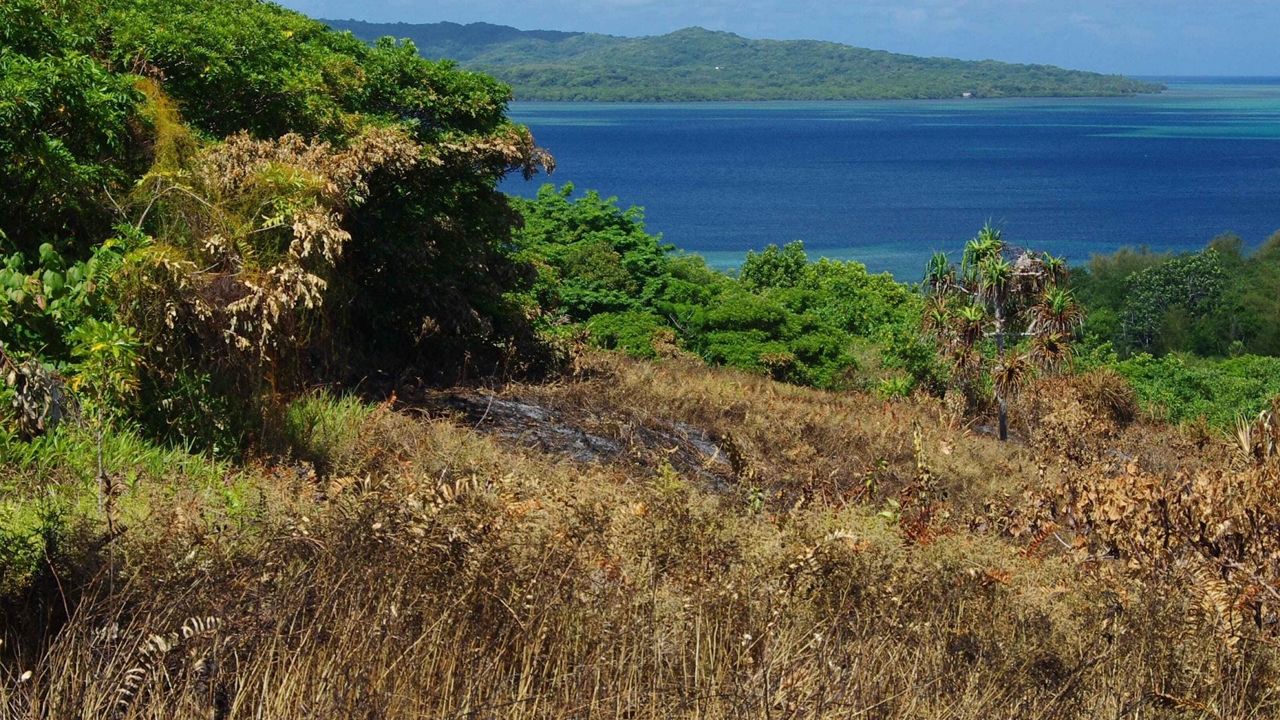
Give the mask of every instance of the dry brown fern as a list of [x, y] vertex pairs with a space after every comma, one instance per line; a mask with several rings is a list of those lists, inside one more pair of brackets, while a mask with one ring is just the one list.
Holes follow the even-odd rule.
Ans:
[[[150, 634], [139, 644], [130, 667], [125, 671], [113, 694], [114, 701], [110, 713], [113, 718], [123, 718], [141, 693], [148, 678], [169, 680], [167, 661], [180, 649], [187, 649], [196, 658], [190, 664], [197, 686], [207, 690], [211, 679], [217, 668], [216, 651], [216, 635], [221, 623], [217, 617], [188, 617], [177, 630], [162, 634]], [[204, 651], [195, 646], [200, 640], [213, 640]]]

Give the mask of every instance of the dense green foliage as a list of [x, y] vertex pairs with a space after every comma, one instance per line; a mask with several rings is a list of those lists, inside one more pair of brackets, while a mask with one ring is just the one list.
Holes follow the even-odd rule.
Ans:
[[1108, 96], [1160, 91], [1161, 86], [1116, 76], [1065, 70], [1056, 67], [915, 57], [846, 46], [830, 42], [751, 40], [729, 33], [690, 28], [657, 37], [627, 38], [595, 34], [524, 31], [496, 25], [384, 24], [332, 20], [329, 24], [371, 41], [383, 36], [410, 37], [428, 58], [449, 58], [512, 83], [520, 100], [659, 101], [742, 100], [814, 100], [900, 98], [1004, 97], [1016, 96]]
[[[409, 365], [440, 379], [501, 367], [534, 369], [548, 360], [508, 293], [531, 283], [531, 275], [505, 255], [514, 216], [495, 184], [508, 171], [531, 174], [550, 161], [525, 130], [504, 118], [510, 89], [494, 79], [421, 59], [413, 46], [386, 40], [371, 46], [276, 5], [250, 0], [15, 0], [0, 5], [0, 341], [12, 393], [33, 386], [28, 361], [65, 376], [80, 389], [115, 387], [130, 373], [130, 393], [110, 400], [134, 404], [130, 416], [157, 432], [224, 450], [259, 432], [279, 393], [320, 380], [395, 376]], [[92, 353], [119, 341], [138, 351], [129, 369], [98, 362]]]
[[1230, 429], [1239, 417], [1252, 417], [1271, 404], [1269, 399], [1280, 395], [1280, 358], [1250, 355], [1218, 360], [1179, 354], [1167, 355], [1157, 358], [1144, 353], [1114, 363], [1113, 367], [1131, 383], [1143, 405], [1154, 414], [1178, 423], [1205, 420], [1212, 426], [1221, 429]]
[[87, 235], [99, 235], [112, 219], [106, 202], [100, 202], [103, 191], [121, 193], [130, 178], [145, 167], [136, 144], [130, 142], [140, 96], [129, 77], [113, 72], [88, 54], [94, 50], [92, 34], [72, 29], [78, 19], [67, 7], [64, 13], [49, 12], [51, 4], [32, 0], [13, 0], [0, 5], [0, 166], [4, 167], [0, 179], [0, 238], [34, 259], [42, 242], [62, 244]]
[[518, 256], [538, 266], [538, 280], [527, 303], [541, 309], [545, 328], [584, 328], [596, 343], [646, 358], [683, 349], [713, 362], [761, 372], [792, 382], [830, 388], [863, 386], [880, 379], [881, 365], [924, 373], [913, 327], [920, 301], [913, 291], [886, 275], [871, 275], [858, 262], [809, 261], [800, 242], [749, 253], [737, 279], [711, 270], [696, 256], [674, 254], [671, 247], [645, 231], [639, 208], [623, 209], [592, 191], [575, 200], [571, 184], [558, 189], [544, 185], [536, 200], [516, 201], [526, 223], [517, 236]]
[[1209, 358], [1243, 354], [1280, 355], [1280, 234], [1276, 234], [1251, 253], [1245, 251], [1241, 239], [1231, 234], [1216, 238], [1203, 251], [1178, 255], [1126, 248], [1110, 255], [1097, 256], [1074, 274], [1073, 285], [1090, 312], [1085, 330], [1095, 343], [1110, 342], [1121, 355], [1145, 352], [1157, 355], [1173, 352], [1189, 352]]
[[1111, 364], [1132, 383], [1143, 403], [1153, 412], [1179, 422], [1202, 419], [1219, 428], [1229, 427], [1239, 415], [1255, 415], [1272, 396], [1280, 393], [1280, 261], [1280, 234], [1274, 235], [1250, 254], [1239, 237], [1227, 234], [1216, 238], [1202, 251], [1177, 255], [1127, 247], [1112, 254], [1096, 256], [1073, 273], [1073, 288], [1088, 309], [1084, 337], [1104, 363]]

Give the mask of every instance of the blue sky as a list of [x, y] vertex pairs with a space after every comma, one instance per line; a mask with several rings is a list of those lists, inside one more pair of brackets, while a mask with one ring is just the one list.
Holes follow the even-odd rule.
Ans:
[[282, 4], [318, 17], [351, 18], [383, 22], [487, 21], [529, 29], [579, 30], [624, 35], [660, 34], [693, 24], [759, 38], [815, 38], [912, 54], [1047, 63], [1083, 69], [1131, 74], [1248, 75], [1280, 75], [1280, 0], [927, 0], [636, 0], [284, 0]]

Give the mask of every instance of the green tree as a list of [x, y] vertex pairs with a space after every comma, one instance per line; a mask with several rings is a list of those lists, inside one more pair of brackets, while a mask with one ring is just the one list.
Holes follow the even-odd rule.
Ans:
[[756, 291], [777, 288], [793, 288], [801, 282], [808, 265], [808, 258], [802, 241], [795, 240], [780, 248], [775, 244], [770, 244], [762, 252], [748, 251], [739, 273], [739, 278], [748, 288]]
[[[552, 163], [527, 130], [505, 117], [510, 88], [489, 77], [423, 59], [411, 44], [385, 41], [372, 46], [274, 4], [252, 0], [13, 0], [0, 3], [0, 342], [15, 358], [64, 371], [77, 362], [71, 333], [88, 319], [133, 327], [140, 337], [142, 415], [157, 433], [198, 426], [169, 413], [176, 406], [197, 417], [213, 406], [229, 421], [268, 417], [271, 403], [304, 384], [360, 377], [396, 377], [410, 368], [431, 380], [453, 380], [465, 373], [538, 371], [554, 362], [548, 348], [533, 333], [524, 307], [511, 299], [532, 285], [531, 268], [509, 254], [514, 215], [496, 183], [511, 171], [529, 175]], [[107, 248], [121, 234], [139, 240], [120, 252]], [[249, 428], [222, 436], [253, 437]]]
[[1125, 347], [1140, 351], [1161, 350], [1160, 341], [1163, 326], [1176, 331], [1180, 320], [1185, 321], [1187, 315], [1208, 315], [1218, 307], [1222, 299], [1225, 271], [1221, 257], [1215, 249], [1208, 249], [1203, 252], [1179, 256], [1132, 274], [1127, 281], [1121, 321], [1121, 341]]
[[109, 196], [121, 197], [130, 189], [130, 179], [145, 168], [143, 155], [134, 143], [132, 123], [138, 121], [136, 107], [141, 97], [134, 87], [134, 78], [107, 69], [93, 56], [93, 37], [82, 31], [88, 4], [54, 3], [47, 0], [7, 0], [0, 4], [0, 233], [0, 248], [23, 253], [30, 260], [37, 260], [39, 246], [51, 243], [58, 252], [74, 254], [85, 250], [107, 232], [114, 219]]
[[[1011, 247], [998, 229], [988, 224], [966, 246], [958, 268], [941, 253], [934, 256], [926, 269], [925, 290], [930, 298], [921, 324], [934, 337], [944, 355], [950, 359], [956, 380], [971, 392], [984, 377], [989, 378], [997, 402], [1000, 440], [1007, 440], [1007, 403], [1036, 369], [1053, 370], [1071, 365], [1071, 342], [1084, 316], [1071, 294], [1061, 287], [1067, 279], [1066, 266], [1060, 259]], [[994, 352], [987, 356], [981, 347], [988, 339], [994, 342]]]

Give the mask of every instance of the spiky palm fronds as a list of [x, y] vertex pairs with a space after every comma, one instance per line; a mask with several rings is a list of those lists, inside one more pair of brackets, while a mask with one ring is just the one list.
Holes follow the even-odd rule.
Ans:
[[1255, 422], [1244, 415], [1240, 415], [1236, 418], [1235, 425], [1234, 439], [1240, 451], [1244, 454], [1251, 457], [1255, 456], [1256, 449], [1255, 428]]
[[1275, 457], [1280, 450], [1280, 397], [1272, 399], [1272, 408], [1261, 411], [1255, 418], [1250, 419], [1242, 415], [1237, 418], [1234, 437], [1241, 452], [1260, 463], [1264, 463]]
[[963, 282], [970, 285], [976, 284], [981, 265], [989, 260], [1002, 257], [1006, 247], [1001, 231], [987, 223], [974, 238], [967, 242], [963, 253], [960, 268], [960, 277]]
[[1010, 262], [1001, 256], [997, 255], [984, 259], [976, 269], [976, 289], [978, 297], [985, 303], [995, 307], [1000, 307], [1004, 305], [1007, 298], [1014, 275], [1014, 267]]
[[964, 306], [956, 313], [954, 322], [955, 338], [958, 344], [968, 348], [974, 347], [983, 338], [989, 319], [986, 309], [976, 304], [969, 304]]
[[979, 230], [978, 234], [967, 243], [963, 260], [963, 264], [971, 266], [977, 265], [987, 259], [1000, 255], [1005, 250], [1005, 244], [1002, 232], [988, 222]]
[[[1017, 392], [1035, 370], [1057, 372], [1070, 367], [1074, 358], [1070, 342], [1083, 321], [1083, 312], [1070, 293], [1057, 288], [1067, 275], [1065, 261], [1050, 255], [1022, 250], [1008, 245], [1000, 231], [988, 223], [966, 245], [958, 268], [948, 263], [945, 255], [936, 253], [927, 266], [924, 284], [929, 297], [920, 327], [937, 341], [938, 349], [952, 367], [952, 383], [960, 385], [992, 377], [1001, 401], [1001, 439], [1005, 438], [1007, 398]], [[993, 338], [996, 349], [993, 358], [979, 351], [985, 338]], [[1023, 337], [1035, 338], [1025, 353], [1010, 357]]]
[[1034, 335], [1040, 336], [1057, 335], [1070, 338], [1084, 322], [1084, 312], [1071, 291], [1055, 287], [1046, 292], [1040, 302], [1031, 309], [1031, 318], [1028, 330]]
[[1041, 257], [1041, 264], [1049, 282], [1054, 285], [1063, 285], [1069, 280], [1070, 274], [1069, 266], [1064, 258], [1052, 255], [1046, 252]]
[[954, 285], [956, 278], [956, 272], [945, 253], [938, 252], [933, 254], [926, 266], [924, 281], [924, 288], [931, 294], [945, 294], [949, 288]]
[[992, 374], [993, 385], [998, 397], [1008, 399], [1016, 396], [1021, 389], [1032, 377], [1032, 365], [1027, 356], [1023, 354], [1015, 354], [1011, 353], [1005, 357], [1002, 363], [995, 368]]
[[926, 334], [940, 341], [944, 341], [951, 328], [951, 312], [948, 301], [944, 296], [932, 295], [926, 302], [924, 311], [921, 320], [921, 330]]
[[975, 380], [980, 376], [983, 365], [983, 356], [974, 347], [957, 347], [950, 352], [951, 370], [954, 379], [964, 382]]
[[1032, 338], [1026, 356], [1033, 366], [1041, 370], [1054, 373], [1066, 370], [1073, 366], [1075, 356], [1073, 347], [1066, 336], [1060, 334], [1053, 333], [1042, 335], [1037, 335]]

